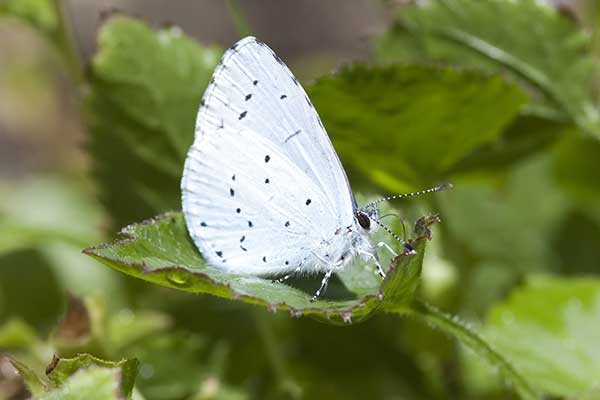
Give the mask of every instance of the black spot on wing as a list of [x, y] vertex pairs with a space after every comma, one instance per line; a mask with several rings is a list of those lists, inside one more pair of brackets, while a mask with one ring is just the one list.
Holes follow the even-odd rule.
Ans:
[[290, 225], [290, 221], [286, 221], [285, 223], [285, 227], [289, 227]]
[[280, 99], [284, 99], [287, 98], [287, 95], [283, 94], [280, 96]]
[[240, 247], [243, 251], [247, 251], [247, 250], [244, 246], [240, 245]]
[[258, 80], [254, 80], [253, 82], [253, 86], [254, 84], [255, 86], [258, 84]]
[[312, 200], [310, 199], [311, 198], [307, 199], [305, 203], [307, 206], [311, 204]]
[[208, 225], [204, 222], [202, 222], [199, 224], [203, 227], [206, 227]]
[[236, 178], [236, 177], [235, 173], [234, 176], [233, 174], [231, 178], [234, 182]]
[[264, 182], [265, 184], [269, 184], [270, 182], [269, 178], [266, 178]]
[[247, 114], [247, 111], [243, 111], [239, 116], [238, 120], [239, 119], [240, 120], [244, 118]]
[[265, 157], [265, 163], [268, 163], [270, 159], [270, 157], [271, 156], [267, 155]]
[[232, 198], [235, 194], [235, 192], [233, 188], [230, 188], [230, 196], [232, 196]]
[[222, 257], [223, 255], [222, 251], [216, 251], [217, 256]]
[[240, 243], [243, 242], [244, 242], [245, 238], [245, 236], [242, 236], [240, 239]]
[[262, 261], [266, 263], [267, 262], [266, 257], [267, 256], [263, 256]]
[[239, 213], [237, 214], [241, 213], [241, 209], [240, 208], [236, 208], [236, 213]]
[[248, 222], [248, 226], [251, 227], [253, 227], [253, 225], [252, 221], [249, 220]]
[[247, 101], [251, 99], [252, 95], [253, 94], [247, 94], [245, 97], [245, 101]]

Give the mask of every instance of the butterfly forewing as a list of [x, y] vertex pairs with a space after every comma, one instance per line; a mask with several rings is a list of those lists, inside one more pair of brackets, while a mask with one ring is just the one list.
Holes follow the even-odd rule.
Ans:
[[250, 37], [242, 40], [226, 52], [205, 93], [197, 119], [195, 140], [188, 154], [182, 182], [183, 209], [190, 233], [196, 244], [210, 263], [233, 271], [257, 274], [289, 271], [301, 264], [319, 242], [331, 236], [336, 229], [352, 224], [352, 197], [345, 174], [317, 114], [301, 86], [286, 66], [267, 46]]

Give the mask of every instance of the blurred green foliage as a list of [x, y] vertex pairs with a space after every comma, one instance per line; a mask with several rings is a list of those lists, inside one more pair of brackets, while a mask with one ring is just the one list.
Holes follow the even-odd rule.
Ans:
[[[46, 38], [77, 86], [92, 164], [91, 178], [62, 173], [0, 186], [0, 395], [0, 399], [38, 398], [43, 399], [188, 399], [409, 398], [414, 399], [599, 398], [600, 283], [597, 278], [600, 255], [600, 130], [598, 118], [595, 26], [585, 19], [585, 27], [535, 0], [434, 0], [398, 8], [391, 29], [375, 39], [371, 63], [346, 66], [306, 87], [356, 188], [365, 193], [396, 193], [451, 180], [454, 190], [398, 204], [398, 211], [411, 227], [419, 217], [439, 212], [442, 223], [434, 227], [433, 242], [418, 241], [418, 256], [385, 261], [393, 268], [382, 285], [369, 267], [358, 263], [334, 279], [325, 299], [312, 303], [308, 301], [319, 279], [296, 279], [288, 285], [224, 274], [206, 265], [188, 237], [179, 208], [179, 181], [186, 150], [192, 140], [196, 109], [222, 50], [197, 43], [175, 27], [157, 30], [136, 19], [114, 15], [98, 31], [98, 48], [88, 69], [82, 69], [73, 49], [71, 33], [56, 0], [0, 0], [0, 19], [20, 20]], [[120, 274], [79, 253], [85, 247], [88, 254], [125, 274]], [[401, 233], [400, 220], [390, 224]], [[115, 230], [134, 222], [118, 235]]]

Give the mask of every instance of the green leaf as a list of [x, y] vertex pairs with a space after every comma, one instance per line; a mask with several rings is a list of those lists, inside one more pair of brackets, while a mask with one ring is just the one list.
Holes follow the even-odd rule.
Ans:
[[117, 400], [130, 399], [129, 395], [125, 396], [120, 389], [122, 383], [119, 369], [95, 367], [85, 368], [77, 371], [71, 376], [66, 379], [61, 387], [45, 393], [37, 398], [41, 400]]
[[45, 382], [29, 367], [21, 362], [13, 358], [9, 358], [10, 362], [19, 373], [32, 395], [37, 396], [41, 394], [47, 390], [47, 386]]
[[[589, 36], [575, 26], [573, 22], [561, 16], [557, 11], [534, 0], [522, 0], [518, 1], [496, 0], [473, 1], [469, 0], [433, 0], [401, 11], [395, 27], [378, 41], [377, 58], [383, 62], [440, 62], [485, 69], [489, 71], [500, 71], [511, 76], [525, 87], [533, 88], [538, 99], [532, 111], [559, 118], [565, 113], [582, 128], [600, 138], [600, 115], [595, 107], [590, 89], [595, 67], [591, 54]], [[535, 29], [531, 28], [535, 20]]]
[[419, 66], [370, 67], [356, 65], [341, 70], [338, 74], [318, 79], [308, 91], [342, 159], [384, 189], [396, 193], [404, 191], [408, 188], [421, 187], [440, 182], [451, 168], [476, 149], [495, 140], [501, 133], [503, 128], [515, 117], [526, 100], [524, 93], [516, 86], [506, 83], [502, 78], [471, 71]]
[[102, 26], [98, 38], [99, 51], [94, 57], [90, 74], [91, 90], [86, 103], [89, 124], [92, 134], [89, 146], [94, 162], [94, 173], [100, 185], [102, 202], [119, 226], [150, 217], [156, 213], [180, 207], [180, 195], [179, 182], [186, 152], [193, 139], [195, 116], [204, 90], [221, 53], [218, 49], [201, 47], [176, 28], [154, 31], [143, 23], [127, 17], [119, 16], [112, 18]]
[[[70, 385], [69, 381], [75, 375], [83, 370], [92, 370], [96, 367], [107, 370], [111, 372], [110, 376], [114, 376], [118, 377], [118, 389], [122, 396], [129, 398], [133, 389], [138, 370], [139, 362], [135, 359], [128, 359], [117, 362], [106, 361], [87, 354], [81, 354], [74, 358], [55, 358], [47, 369], [47, 374], [50, 381], [54, 386], [59, 388]], [[109, 375], [101, 375], [105, 378]]]
[[338, 298], [327, 297], [312, 303], [310, 299], [318, 286], [318, 280], [296, 282], [296, 287], [262, 278], [229, 274], [207, 265], [189, 237], [182, 213], [168, 213], [149, 221], [129, 226], [123, 230], [121, 239], [109, 244], [87, 249], [85, 253], [115, 269], [136, 277], [165, 286], [194, 293], [206, 293], [220, 297], [239, 300], [248, 303], [267, 306], [272, 310], [288, 310], [292, 316], [310, 315], [335, 323], [358, 321], [368, 317], [380, 307], [400, 309], [410, 303], [419, 277], [425, 244], [421, 241], [416, 246], [418, 254], [412, 257], [401, 256], [394, 260], [383, 284], [376, 276], [371, 265], [364, 262], [358, 262], [339, 274], [341, 282], [333, 280], [327, 292], [328, 297], [337, 294]]
[[25, 349], [31, 347], [39, 341], [39, 339], [34, 329], [21, 319], [13, 318], [6, 322], [0, 326], [0, 348], [5, 349]]
[[454, 167], [451, 172], [452, 174], [477, 171], [502, 172], [519, 162], [546, 150], [563, 136], [576, 133], [573, 125], [561, 123], [532, 115], [524, 115], [514, 119], [511, 123], [495, 141], [479, 148], [472, 152]]
[[[102, 238], [97, 229], [103, 218], [100, 208], [82, 189], [79, 185], [64, 179], [49, 177], [32, 179], [18, 185], [0, 185], [0, 196], [3, 200], [0, 204], [0, 254], [38, 246], [45, 243], [58, 242], [66, 243], [81, 248]], [[87, 223], [74, 223], [74, 221], [87, 221]]]
[[38, 30], [47, 35], [51, 35], [55, 34], [58, 27], [58, 18], [56, 14], [56, 10], [51, 0], [4, 0], [0, 2], [0, 16], [5, 15], [16, 17]]
[[537, 276], [527, 280], [524, 286], [513, 291], [507, 300], [493, 307], [489, 313], [483, 335], [539, 390], [559, 397], [578, 398], [600, 384], [600, 348], [598, 344], [600, 336], [600, 280], [591, 277], [571, 279], [543, 276]]
[[522, 373], [503, 357], [503, 353], [498, 351], [491, 346], [470, 327], [458, 317], [449, 315], [428, 304], [419, 302], [414, 304], [410, 311], [409, 315], [416, 318], [434, 328], [438, 329], [444, 333], [457, 339], [464, 345], [469, 348], [483, 359], [487, 361], [490, 366], [498, 369], [501, 373], [513, 386], [522, 399], [534, 400], [539, 398], [539, 394], [532, 388]]
[[599, 210], [598, 206], [600, 197], [600, 181], [598, 178], [598, 172], [600, 168], [600, 143], [592, 139], [572, 135], [562, 140], [554, 153], [554, 173], [557, 181], [564, 190], [571, 195], [576, 202], [584, 206], [589, 210]]

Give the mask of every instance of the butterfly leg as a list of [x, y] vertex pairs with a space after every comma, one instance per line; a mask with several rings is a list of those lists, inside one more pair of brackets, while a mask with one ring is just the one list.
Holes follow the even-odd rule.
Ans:
[[380, 242], [376, 244], [379, 248], [383, 248], [382, 247], [388, 250], [392, 255], [392, 256], [396, 257], [399, 255], [386, 243], [384, 242]]
[[371, 253], [367, 251], [359, 251], [359, 255], [360, 254], [369, 258], [372, 259], [376, 266], [377, 272], [382, 278], [385, 278], [385, 273], [380, 263], [376, 254]]
[[334, 267], [330, 267], [330, 268], [326, 273], [321, 282], [321, 286], [319, 288], [313, 296], [310, 301], [312, 302], [317, 300], [322, 293], [324, 293], [327, 287], [329, 280], [330, 279], [335, 268]]

